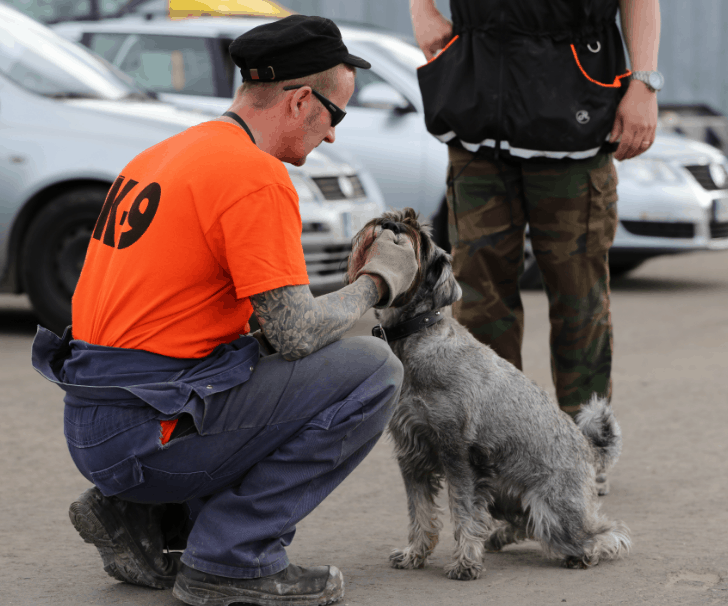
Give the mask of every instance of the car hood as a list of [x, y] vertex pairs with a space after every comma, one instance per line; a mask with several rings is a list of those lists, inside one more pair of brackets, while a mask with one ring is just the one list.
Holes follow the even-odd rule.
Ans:
[[713, 162], [725, 162], [725, 156], [717, 149], [707, 144], [696, 141], [680, 135], [660, 133], [658, 132], [652, 147], [644, 154], [645, 158], [662, 160], [670, 162], [675, 161], [685, 164], [707, 164]]
[[[325, 152], [315, 149], [308, 155], [304, 166], [299, 169], [306, 173], [310, 177], [328, 176], [346, 174], [352, 174], [356, 171], [352, 162], [348, 161], [345, 155], [332, 149], [326, 148]], [[291, 165], [285, 164], [291, 171]]]
[[146, 121], [157, 125], [161, 123], [182, 129], [193, 126], [210, 119], [210, 116], [202, 112], [182, 110], [168, 103], [153, 101], [146, 102], [87, 99], [74, 99], [63, 101], [66, 105], [86, 112], [91, 111], [111, 115], [118, 118], [125, 118], [135, 122]]
[[[63, 102], [69, 106], [84, 112], [94, 112], [128, 120], [137, 124], [147, 123], [150, 127], [169, 127], [170, 135], [190, 127], [211, 119], [211, 115], [204, 112], [181, 110], [169, 103], [157, 102], [114, 101], [90, 99], [74, 99]], [[289, 172], [301, 172], [310, 177], [350, 174], [355, 172], [351, 159], [344, 154], [328, 149], [324, 152], [315, 149], [308, 156], [304, 167], [298, 168], [286, 163]]]

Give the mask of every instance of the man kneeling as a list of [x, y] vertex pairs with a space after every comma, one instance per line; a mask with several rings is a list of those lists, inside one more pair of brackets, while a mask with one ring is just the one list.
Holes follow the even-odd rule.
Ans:
[[[126, 166], [111, 189], [94, 230], [73, 302], [73, 323], [60, 338], [41, 327], [33, 345], [33, 366], [65, 390], [65, 431], [72, 458], [83, 475], [95, 485], [70, 506], [71, 519], [83, 539], [99, 548], [106, 572], [120, 580], [156, 588], [174, 587], [174, 595], [188, 604], [273, 603], [325, 605], [343, 596], [343, 575], [334, 565], [305, 569], [289, 563], [284, 549], [292, 540], [297, 522], [315, 508], [368, 454], [384, 430], [399, 395], [403, 368], [385, 343], [372, 337], [340, 339], [371, 306], [385, 307], [412, 283], [418, 265], [409, 240], [384, 231], [354, 284], [314, 300], [309, 288], [301, 241], [301, 221], [296, 192], [281, 161], [302, 165], [310, 152], [323, 141], [334, 143], [335, 129], [354, 90], [355, 68], [370, 68], [367, 62], [349, 53], [332, 21], [297, 15], [252, 29], [232, 43], [230, 51], [245, 80], [225, 116], [189, 129], [141, 153]], [[255, 313], [262, 330], [247, 336], [251, 314]], [[181, 559], [164, 548], [184, 549]]]

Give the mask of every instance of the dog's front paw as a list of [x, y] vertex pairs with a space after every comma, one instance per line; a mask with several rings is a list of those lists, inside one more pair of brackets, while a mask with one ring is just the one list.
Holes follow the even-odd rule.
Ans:
[[502, 535], [503, 534], [495, 530], [489, 537], [485, 539], [484, 544], [484, 548], [486, 552], [491, 553], [495, 553], [500, 552], [505, 544], [507, 544]]
[[581, 557], [571, 556], [567, 556], [562, 562], [562, 566], [566, 568], [573, 569], [585, 569], [597, 565], [599, 560], [597, 557], [593, 557], [589, 558], [585, 556]]
[[466, 581], [478, 579], [483, 569], [482, 565], [474, 564], [465, 564], [461, 562], [453, 562], [453, 563], [445, 567], [445, 571], [449, 579]]
[[389, 559], [392, 567], [400, 569], [420, 569], [425, 567], [427, 556], [415, 552], [409, 547], [408, 547], [403, 550], [396, 549], [390, 554]]

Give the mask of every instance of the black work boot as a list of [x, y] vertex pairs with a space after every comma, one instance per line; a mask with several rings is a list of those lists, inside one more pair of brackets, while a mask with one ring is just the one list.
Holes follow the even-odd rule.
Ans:
[[327, 566], [304, 568], [291, 564], [285, 569], [273, 575], [250, 579], [237, 579], [219, 576], [198, 571], [182, 564], [173, 589], [173, 596], [192, 606], [227, 606], [234, 603], [254, 604], [260, 606], [321, 606], [335, 602], [344, 596], [344, 581], [342, 573], [335, 566]]
[[118, 580], [159, 589], [172, 587], [179, 567], [179, 555], [164, 554], [164, 542], [161, 519], [165, 506], [136, 504], [113, 497], [106, 497], [94, 486], [82, 494], [69, 508], [69, 515], [72, 523], [85, 542], [94, 544], [102, 557], [105, 572]]

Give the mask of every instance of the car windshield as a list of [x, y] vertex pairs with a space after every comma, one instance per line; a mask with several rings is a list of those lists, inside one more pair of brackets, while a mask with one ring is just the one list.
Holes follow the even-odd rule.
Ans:
[[362, 43], [372, 47], [376, 50], [383, 51], [396, 63], [409, 72], [413, 72], [419, 67], [426, 63], [426, 59], [424, 54], [418, 47], [397, 38], [388, 36], [377, 36], [376, 38]]
[[45, 96], [61, 98], [97, 98], [113, 100], [132, 97], [147, 96], [144, 92], [123, 79], [113, 68], [78, 45], [60, 37], [48, 28], [13, 10], [0, 5], [0, 73], [27, 90]]

